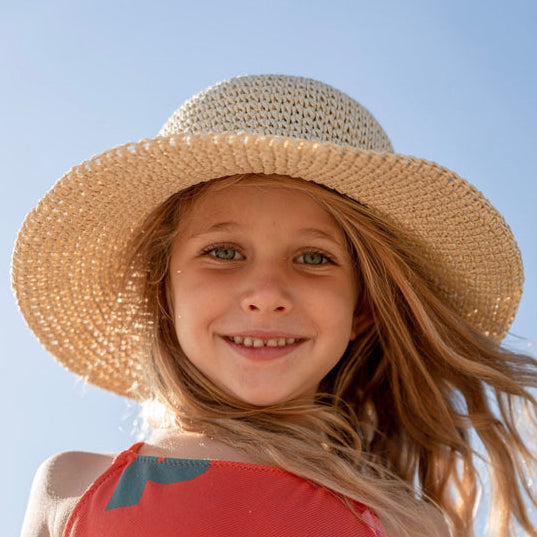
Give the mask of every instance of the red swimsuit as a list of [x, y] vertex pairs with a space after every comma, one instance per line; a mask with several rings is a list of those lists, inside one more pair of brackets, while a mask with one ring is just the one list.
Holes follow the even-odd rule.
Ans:
[[65, 528], [64, 537], [170, 537], [174, 536], [257, 537], [386, 537], [380, 521], [371, 510], [356, 502], [352, 504], [360, 518], [353, 514], [344, 503], [328, 490], [278, 468], [270, 466], [224, 461], [178, 459], [138, 455], [137, 451], [142, 444], [137, 444], [118, 455], [111, 466], [90, 487], [76, 505]]

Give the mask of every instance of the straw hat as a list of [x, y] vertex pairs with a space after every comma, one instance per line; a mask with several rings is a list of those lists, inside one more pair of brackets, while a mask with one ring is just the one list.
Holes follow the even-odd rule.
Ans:
[[516, 314], [523, 278], [520, 254], [508, 225], [483, 195], [462, 178], [445, 168], [422, 159], [394, 154], [389, 139], [371, 114], [354, 100], [334, 88], [314, 80], [290, 76], [266, 75], [234, 78], [212, 86], [189, 100], [171, 116], [155, 138], [117, 147], [72, 168], [53, 187], [26, 218], [16, 242], [12, 271], [13, 284], [21, 312], [40, 341], [64, 366], [96, 385], [125, 396], [140, 380], [141, 358], [148, 350], [147, 323], [139, 322], [142, 303], [139, 292], [139, 273], [130, 273], [127, 287], [121, 291], [120, 280], [127, 269], [125, 247], [148, 213], [172, 194], [199, 182], [234, 174], [257, 173], [289, 175], [317, 182], [362, 202], [407, 231], [431, 263], [431, 278], [447, 302], [475, 328], [501, 341]]

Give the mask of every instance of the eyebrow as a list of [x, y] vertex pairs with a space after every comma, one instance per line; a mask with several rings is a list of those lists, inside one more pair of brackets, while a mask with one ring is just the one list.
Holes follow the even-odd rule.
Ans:
[[305, 235], [309, 235], [316, 238], [324, 239], [339, 243], [339, 237], [332, 233], [323, 230], [323, 229], [312, 227], [305, 228], [299, 228], [298, 233]]
[[220, 231], [228, 231], [234, 228], [239, 227], [239, 224], [235, 222], [219, 222], [221, 223], [216, 223], [207, 228], [204, 228], [198, 231], [195, 231], [188, 236], [189, 239]]
[[[222, 231], [229, 231], [241, 227], [238, 223], [232, 221], [228, 222], [222, 222], [216, 223], [208, 227], [191, 233], [188, 238], [196, 238], [204, 235]], [[312, 237], [331, 241], [341, 245], [341, 242], [338, 236], [334, 234], [317, 227], [306, 227], [304, 228], [299, 228], [296, 232], [296, 234], [303, 235], [308, 235]]]

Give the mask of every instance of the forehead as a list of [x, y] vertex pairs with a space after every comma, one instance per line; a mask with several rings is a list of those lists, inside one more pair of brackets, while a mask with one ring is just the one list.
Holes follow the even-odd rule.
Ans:
[[316, 193], [317, 187], [309, 185], [304, 181], [293, 180], [277, 176], [248, 176], [244, 179], [230, 182], [225, 180], [209, 184], [199, 196], [192, 203], [189, 209], [182, 219], [179, 226], [182, 231], [193, 230], [212, 226], [221, 222], [231, 222], [248, 225], [256, 223], [261, 220], [265, 223], [271, 222], [275, 225], [288, 226], [317, 226], [341, 235], [340, 227], [332, 216], [321, 206], [320, 199], [322, 192]]

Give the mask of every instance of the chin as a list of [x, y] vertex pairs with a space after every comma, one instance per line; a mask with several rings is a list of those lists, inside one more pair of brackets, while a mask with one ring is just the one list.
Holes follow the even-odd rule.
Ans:
[[311, 402], [314, 397], [305, 395], [299, 396], [292, 394], [287, 395], [281, 394], [265, 393], [267, 394], [234, 394], [234, 396], [243, 402], [258, 407], [266, 407], [283, 404], [293, 401]]

